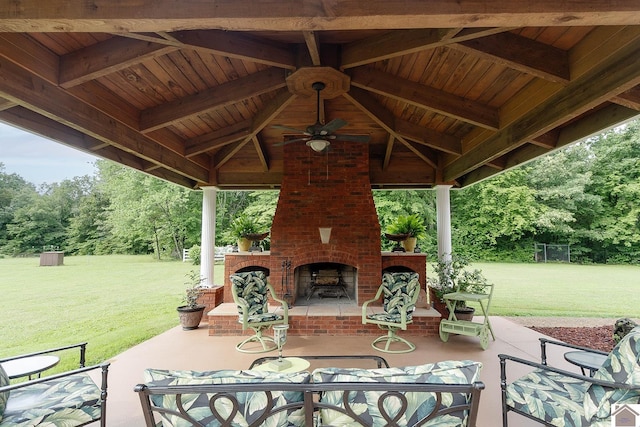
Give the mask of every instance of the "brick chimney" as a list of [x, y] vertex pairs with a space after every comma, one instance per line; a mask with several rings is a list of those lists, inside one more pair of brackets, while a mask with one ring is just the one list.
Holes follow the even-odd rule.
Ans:
[[[361, 143], [332, 141], [328, 151], [317, 153], [302, 142], [285, 145], [283, 158], [284, 172], [279, 199], [271, 230], [270, 282], [275, 285], [282, 282], [282, 261], [291, 261], [291, 272], [300, 266], [313, 263], [339, 263], [354, 267], [357, 272], [357, 288], [356, 295], [358, 303], [373, 297], [381, 281], [381, 270], [380, 227], [373, 199], [369, 177], [369, 160], [367, 144]], [[319, 230], [321, 228], [331, 228], [329, 243], [322, 243]], [[274, 286], [279, 293], [281, 286]]]

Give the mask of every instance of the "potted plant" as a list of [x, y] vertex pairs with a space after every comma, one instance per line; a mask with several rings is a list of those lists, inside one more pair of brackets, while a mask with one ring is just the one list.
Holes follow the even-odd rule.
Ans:
[[415, 214], [410, 215], [404, 215], [398, 216], [394, 222], [388, 227], [388, 231], [390, 234], [401, 235], [407, 235], [408, 237], [402, 241], [403, 246], [406, 252], [414, 252], [416, 245], [418, 239], [424, 237], [426, 229], [423, 218]]
[[187, 286], [183, 299], [184, 305], [177, 307], [181, 324], [183, 330], [190, 330], [197, 329], [202, 319], [205, 306], [197, 303], [197, 301], [203, 288], [202, 283], [205, 279], [198, 273], [193, 270], [186, 275], [188, 279], [185, 283]]
[[[478, 293], [482, 293], [488, 283], [481, 270], [477, 269], [471, 270], [469, 261], [465, 258], [452, 253], [451, 258], [440, 258], [437, 263], [433, 265], [433, 270], [436, 276], [427, 278], [428, 285], [434, 306], [444, 317], [448, 317], [448, 313], [445, 306], [443, 296], [448, 293], [455, 292]], [[456, 313], [456, 317], [460, 320], [471, 320], [473, 316], [475, 309], [466, 305], [466, 301], [456, 301], [454, 307]]]
[[242, 214], [233, 220], [230, 226], [230, 230], [231, 236], [237, 240], [238, 248], [239, 251], [245, 252], [249, 251], [252, 241], [257, 239], [260, 240], [266, 237], [267, 233], [260, 231], [260, 226], [256, 219], [245, 214]]

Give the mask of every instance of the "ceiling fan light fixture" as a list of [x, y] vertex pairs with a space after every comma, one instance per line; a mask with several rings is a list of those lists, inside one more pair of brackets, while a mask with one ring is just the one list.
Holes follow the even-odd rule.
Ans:
[[307, 147], [308, 146], [316, 152], [321, 152], [326, 149], [329, 145], [329, 142], [324, 139], [314, 138], [306, 142]]

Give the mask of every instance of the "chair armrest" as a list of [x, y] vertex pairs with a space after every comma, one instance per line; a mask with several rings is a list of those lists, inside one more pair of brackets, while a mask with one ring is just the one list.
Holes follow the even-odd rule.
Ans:
[[569, 377], [610, 388], [632, 390], [640, 390], [640, 385], [632, 385], [602, 380], [557, 368], [551, 366], [504, 354], [499, 354], [501, 373], [501, 385], [506, 386], [506, 362], [510, 361], [546, 371], [553, 372]]
[[0, 387], [0, 393], [30, 386], [36, 384], [44, 383], [69, 376], [94, 370], [98, 369], [102, 369], [102, 389], [106, 390], [108, 368], [110, 363], [106, 363], [84, 367], [70, 371], [23, 382]]
[[86, 342], [76, 344], [60, 347], [35, 352], [21, 355], [4, 358], [0, 359], [0, 363], [25, 358], [46, 354], [52, 353], [75, 348], [79, 348], [80, 354], [80, 361], [79, 365], [81, 369], [85, 364], [85, 358], [87, 342]]
[[547, 344], [555, 345], [555, 346], [573, 349], [587, 352], [591, 353], [604, 355], [608, 355], [609, 353], [595, 349], [590, 348], [576, 345], [559, 341], [547, 339], [548, 338], [539, 338], [540, 342], [541, 350], [541, 362], [543, 365], [547, 365]]

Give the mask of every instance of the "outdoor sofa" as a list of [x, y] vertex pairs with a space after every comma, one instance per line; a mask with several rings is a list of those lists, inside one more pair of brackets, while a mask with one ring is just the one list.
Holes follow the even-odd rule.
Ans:
[[146, 384], [136, 385], [147, 426], [175, 427], [180, 426], [320, 426], [387, 426], [475, 426], [480, 395], [485, 385], [478, 380], [482, 364], [473, 361], [463, 360], [397, 368], [362, 369], [358, 368], [318, 368], [311, 373], [307, 371], [292, 373], [267, 372], [256, 370], [226, 370], [203, 372], [148, 369], [143, 373]]
[[[19, 426], [56, 426], [75, 427], [82, 426], [99, 421], [101, 427], [106, 427], [106, 410], [108, 363], [84, 367], [86, 342], [8, 358], [0, 359], [0, 363], [31, 358], [76, 348], [80, 350], [79, 368], [74, 370], [22, 382], [11, 384], [5, 370], [0, 364], [0, 427]], [[99, 387], [89, 375], [89, 371], [100, 371], [95, 375], [101, 378]]]
[[[534, 362], [508, 355], [500, 354], [502, 400], [503, 412], [503, 426], [507, 427], [507, 413], [513, 411], [547, 426], [569, 427], [580, 426], [603, 427], [637, 425], [633, 419], [632, 424], [616, 420], [616, 415], [624, 415], [635, 405], [640, 404], [640, 325], [629, 332], [614, 348], [607, 356], [602, 365], [592, 377], [552, 367], [547, 364], [546, 353], [546, 346], [551, 344], [575, 351], [598, 353], [602, 352], [561, 342], [541, 339], [541, 363]], [[513, 365], [512, 369], [520, 371], [523, 365], [533, 368], [529, 373], [509, 383], [507, 375], [507, 365]], [[640, 417], [640, 413], [633, 416]]]

